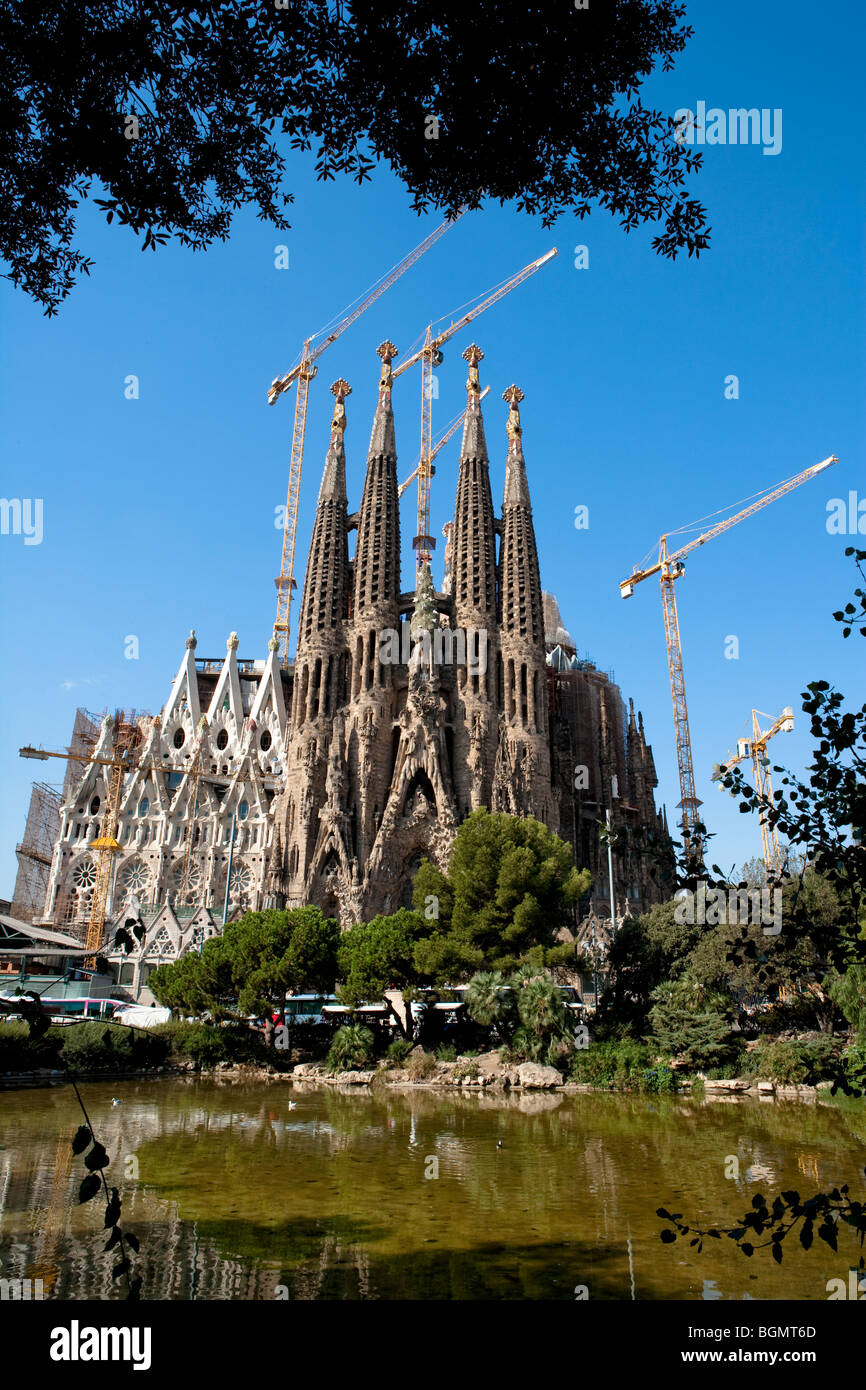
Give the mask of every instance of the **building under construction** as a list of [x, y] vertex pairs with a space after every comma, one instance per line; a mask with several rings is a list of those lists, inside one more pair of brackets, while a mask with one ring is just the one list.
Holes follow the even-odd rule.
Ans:
[[346, 488], [347, 382], [333, 384], [336, 400], [300, 605], [296, 658], [283, 662], [276, 634], [263, 660], [239, 660], [237, 634], [230, 634], [225, 658], [202, 659], [192, 632], [168, 698], [158, 715], [105, 720], [89, 732], [90, 763], [69, 762], [51, 854], [27, 859], [47, 875], [39, 922], [84, 937], [98, 887], [107, 802], [116, 801], [102, 951], [116, 964], [118, 982], [138, 995], [153, 967], [194, 947], [249, 908], [314, 903], [347, 925], [410, 903], [413, 877], [424, 856], [444, 868], [459, 823], [479, 807], [539, 818], [572, 845], [576, 864], [591, 869], [594, 884], [580, 912], [584, 919], [611, 917], [606, 856], [599, 830], [611, 812], [616, 915], [642, 910], [668, 894], [662, 867], [671, 850], [666, 821], [654, 806], [656, 774], [642, 723], [610, 677], [579, 656], [553, 597], [542, 590], [518, 387], [509, 387], [497, 422], [505, 458], [499, 515], [495, 509], [479, 379], [482, 352], [474, 344], [463, 353], [469, 368], [453, 521], [446, 525], [445, 569], [438, 588], [426, 558], [417, 567], [415, 588], [402, 589], [396, 429], [391, 397], [393, 345], [385, 343], [360, 506], [351, 511]]

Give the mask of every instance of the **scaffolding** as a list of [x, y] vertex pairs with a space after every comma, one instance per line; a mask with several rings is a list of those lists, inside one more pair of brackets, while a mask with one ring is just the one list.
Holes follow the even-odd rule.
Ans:
[[[84, 773], [84, 763], [70, 761], [67, 765], [62, 787], [44, 782], [33, 783], [25, 830], [22, 840], [16, 847], [18, 867], [10, 915], [30, 924], [43, 916], [54, 849], [59, 837], [61, 825], [60, 808], [73, 794]], [[90, 756], [98, 740], [103, 717], [80, 707], [76, 711], [72, 734], [68, 749], [71, 755]]]
[[33, 786], [23, 839], [16, 847], [18, 867], [11, 910], [11, 916], [31, 924], [43, 911], [54, 847], [59, 836], [61, 793], [57, 787], [37, 781]]

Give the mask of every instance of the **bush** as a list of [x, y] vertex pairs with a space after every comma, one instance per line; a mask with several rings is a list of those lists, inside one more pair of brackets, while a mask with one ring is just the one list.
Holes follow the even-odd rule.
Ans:
[[64, 1029], [52, 1028], [40, 1039], [31, 1039], [28, 1023], [22, 1022], [1, 1022], [0, 1027], [0, 1074], [44, 1068], [55, 1069], [62, 1065], [59, 1055], [59, 1045]]
[[402, 1037], [398, 1037], [391, 1042], [387, 1049], [387, 1058], [392, 1062], [399, 1066], [403, 1066], [413, 1049], [413, 1043], [407, 1039]]
[[457, 1051], [455, 1046], [451, 1044], [441, 1044], [435, 1051], [436, 1058], [441, 1062], [454, 1062], [457, 1058]]
[[771, 1080], [781, 1084], [816, 1084], [819, 1080], [832, 1079], [836, 1052], [832, 1037], [821, 1037], [813, 1040], [781, 1040], [773, 1042], [762, 1041], [748, 1053], [745, 1062], [746, 1074], [761, 1079]]
[[471, 1059], [461, 1058], [457, 1063], [454, 1070], [453, 1075], [454, 1080], [459, 1081], [466, 1079], [473, 1080], [477, 1079], [480, 1074], [480, 1068], [478, 1063]]
[[593, 1043], [589, 1048], [576, 1051], [571, 1058], [570, 1073], [571, 1080], [605, 1089], [656, 1094], [676, 1091], [676, 1081], [671, 1068], [657, 1062], [653, 1049], [646, 1045], [629, 1041]]
[[433, 1055], [416, 1046], [408, 1056], [408, 1072], [411, 1080], [418, 1081], [427, 1079], [436, 1070], [436, 1060]]
[[326, 1060], [327, 1069], [332, 1073], [344, 1071], [362, 1069], [369, 1065], [373, 1059], [375, 1044], [374, 1036], [370, 1030], [358, 1024], [346, 1024], [338, 1028], [334, 1035]]

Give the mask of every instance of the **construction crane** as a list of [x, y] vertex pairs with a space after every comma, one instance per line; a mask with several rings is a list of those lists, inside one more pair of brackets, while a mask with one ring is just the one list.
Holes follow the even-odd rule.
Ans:
[[[465, 411], [460, 411], [432, 449], [430, 456], [431, 465], [442, 449], [450, 440], [465, 418]], [[415, 469], [409, 476], [398, 488], [398, 498], [401, 498], [410, 485], [418, 476], [420, 468], [420, 459]], [[490, 387], [486, 385], [478, 399], [483, 400], [489, 393]], [[435, 475], [435, 469], [431, 468], [431, 476]]]
[[[89, 843], [88, 848], [96, 854], [96, 873], [85, 943], [86, 957], [83, 964], [85, 970], [94, 970], [96, 955], [102, 946], [114, 859], [121, 847], [116, 837], [125, 775], [133, 771], [166, 772], [165, 766], [153, 762], [143, 763], [134, 761], [132, 753], [139, 740], [138, 727], [119, 717], [114, 720], [115, 740], [113, 757], [103, 757], [89, 753], [57, 752], [29, 746], [19, 749], [19, 757], [40, 760], [55, 758], [109, 768], [106, 800], [98, 837]], [[200, 763], [202, 728], [199, 724], [199, 742], [194, 765], [193, 797], [196, 797]], [[190, 842], [193, 834], [194, 811], [190, 823], [184, 862], [184, 889], [188, 872]]]
[[684, 680], [681, 644], [674, 584], [684, 571], [684, 558], [691, 552], [838, 462], [837, 456], [832, 456], [784, 481], [734, 515], [720, 521], [692, 540], [675, 549], [669, 549], [667, 534], [660, 537], [658, 561], [647, 568], [636, 567], [632, 574], [619, 585], [622, 598], [630, 597], [639, 583], [655, 574], [659, 574], [674, 718], [681, 799], [683, 845], [687, 854], [702, 860], [702, 844], [695, 832], [700, 802], [696, 794]]
[[294, 563], [297, 521], [305, 437], [309, 387], [318, 370], [315, 362], [350, 327], [409, 269], [435, 244], [462, 214], [462, 208], [455, 218], [441, 224], [387, 274], [313, 349], [311, 337], [304, 341], [299, 364], [283, 376], [274, 380], [268, 392], [268, 402], [272, 406], [295, 381], [297, 385], [280, 573], [275, 582], [277, 589], [277, 610], [274, 633], [281, 645], [281, 661], [283, 668], [288, 668], [291, 605], [294, 587]]
[[394, 381], [418, 361], [422, 362], [421, 397], [421, 443], [419, 463], [416, 471], [418, 480], [418, 509], [417, 532], [412, 545], [416, 552], [416, 569], [420, 572], [421, 565], [430, 561], [436, 541], [430, 534], [430, 482], [432, 474], [432, 415], [433, 371], [443, 360], [442, 347], [449, 339], [534, 274], [558, 254], [555, 247], [544, 256], [532, 262], [516, 274], [492, 289], [477, 305], [451, 322], [447, 328], [434, 335], [431, 324], [427, 326], [423, 346], [395, 369], [393, 375]]
[[[793, 708], [786, 707], [767, 729], [762, 731], [758, 722], [759, 717], [772, 718], [758, 710], [752, 709], [752, 739], [742, 738], [737, 740], [736, 753], [728, 754], [723, 765], [726, 771], [751, 758], [754, 774], [755, 788], [760, 804], [759, 816], [761, 831], [763, 855], [768, 881], [780, 878], [782, 870], [782, 858], [776, 828], [768, 823], [767, 810], [772, 806], [773, 792], [766, 744], [780, 732], [791, 732], [794, 727]], [[721, 765], [715, 764], [712, 781], [720, 781], [722, 776]]]

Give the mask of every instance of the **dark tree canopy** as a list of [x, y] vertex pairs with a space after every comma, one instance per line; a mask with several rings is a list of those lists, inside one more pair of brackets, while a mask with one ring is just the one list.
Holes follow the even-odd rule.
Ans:
[[671, 0], [595, 0], [584, 10], [567, 0], [509, 6], [487, 0], [402, 0], [396, 7], [365, 0], [254, 0], [140, 4], [127, 0], [0, 0], [0, 251], [11, 279], [52, 313], [91, 262], [76, 244], [76, 209], [91, 190], [108, 218], [132, 227], [152, 249], [172, 236], [195, 250], [228, 236], [233, 213], [248, 203], [277, 228], [287, 229], [286, 154], [311, 150], [319, 179], [347, 174], [362, 182], [382, 160], [404, 181], [416, 210], [476, 208], [487, 198], [542, 217], [547, 226], [567, 210], [583, 218], [595, 203], [617, 216], [627, 232], [648, 221], [661, 227], [652, 244], [661, 255], [697, 254], [709, 244], [705, 210], [685, 189], [686, 176], [698, 167], [702, 156], [674, 138], [671, 116], [643, 105], [639, 88], [655, 69], [669, 70], [693, 31], [681, 24], [686, 7]]

